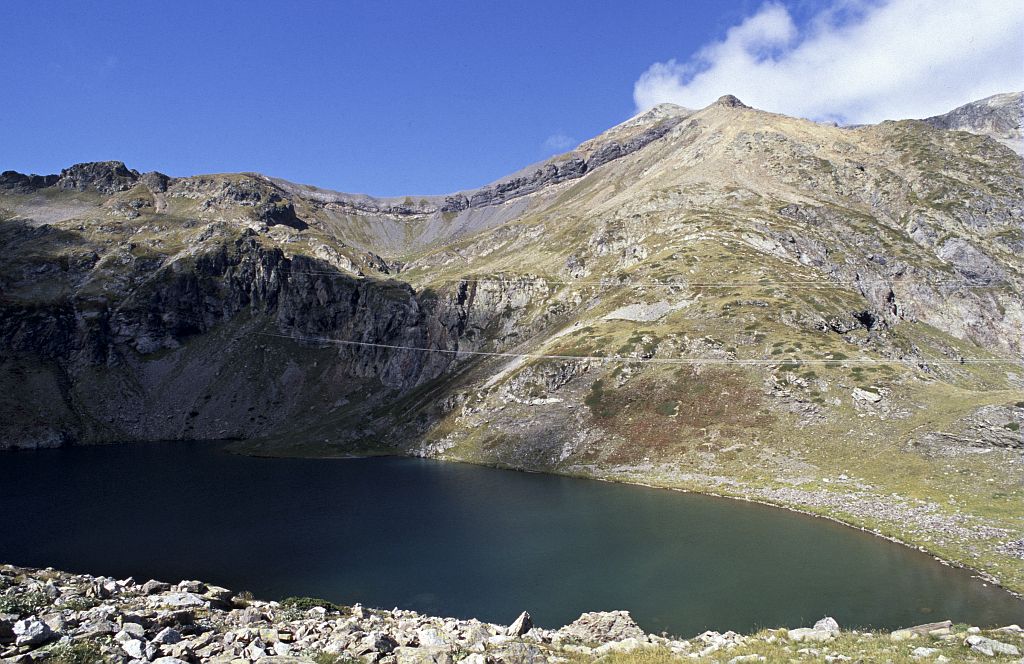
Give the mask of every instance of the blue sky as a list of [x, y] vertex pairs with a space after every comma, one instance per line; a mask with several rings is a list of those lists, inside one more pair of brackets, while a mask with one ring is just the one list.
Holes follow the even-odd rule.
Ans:
[[[250, 170], [335, 189], [381, 195], [434, 194], [481, 185], [585, 139], [629, 117], [639, 107], [678, 95], [701, 102], [708, 96], [732, 91], [725, 80], [702, 81], [699, 91], [690, 90], [694, 71], [716, 71], [708, 50], [754, 18], [781, 8], [798, 32], [841, 0], [804, 0], [778, 5], [746, 0], [658, 0], [635, 2], [566, 0], [537, 2], [277, 2], [250, 0], [168, 3], [140, 1], [4, 3], [0, 9], [4, 61], [0, 72], [0, 168], [47, 174], [79, 161], [119, 159], [140, 170], [159, 170], [173, 175]], [[772, 59], [794, 44], [771, 43]]]

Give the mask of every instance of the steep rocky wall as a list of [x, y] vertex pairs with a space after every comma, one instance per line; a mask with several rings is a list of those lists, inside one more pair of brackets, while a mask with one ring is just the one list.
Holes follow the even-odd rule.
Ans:
[[[6, 412], [23, 414], [0, 424], [0, 448], [53, 446], [70, 442], [101, 442], [126, 439], [253, 438], [284, 426], [299, 427], [354, 400], [384, 402], [440, 377], [456, 362], [456, 354], [402, 349], [466, 350], [513, 341], [529, 328], [530, 301], [516, 284], [458, 284], [447, 290], [417, 292], [407, 283], [355, 278], [315, 258], [299, 255], [288, 257], [278, 248], [264, 246], [253, 232], [163, 267], [121, 300], [83, 294], [51, 303], [32, 306], [14, 303], [1, 304], [0, 336], [6, 340], [0, 360], [0, 378], [6, 386], [26, 385], [32, 399], [10, 393], [0, 397]], [[324, 346], [323, 339], [355, 343]]]

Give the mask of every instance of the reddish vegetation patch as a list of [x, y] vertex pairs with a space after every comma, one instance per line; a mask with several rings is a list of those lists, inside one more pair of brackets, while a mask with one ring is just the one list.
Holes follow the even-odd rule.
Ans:
[[606, 378], [595, 382], [585, 402], [597, 424], [625, 441], [608, 460], [622, 462], [646, 455], [664, 457], [685, 452], [691, 446], [702, 442], [713, 432], [727, 440], [741, 429], [767, 426], [773, 419], [763, 404], [761, 392], [743, 372], [731, 369], [694, 367], [681, 369], [669, 377], [648, 376], [636, 378], [620, 388], [609, 388]]

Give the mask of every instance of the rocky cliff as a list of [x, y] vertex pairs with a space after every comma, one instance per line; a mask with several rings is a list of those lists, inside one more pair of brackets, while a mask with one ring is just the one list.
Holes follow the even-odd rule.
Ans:
[[937, 118], [844, 129], [763, 112], [727, 96], [703, 110], [658, 106], [571, 150], [481, 189], [444, 196], [382, 199], [339, 193], [247, 173], [176, 178], [133, 170], [118, 162], [81, 163], [55, 175], [0, 174], [0, 414], [0, 448], [157, 439], [232, 438], [243, 452], [271, 455], [412, 454], [701, 490], [783, 504], [871, 528], [988, 572], [1024, 591], [1024, 488], [1021, 483], [1024, 413], [1024, 180], [1021, 157], [986, 134], [1012, 130], [1012, 105], [985, 100]]

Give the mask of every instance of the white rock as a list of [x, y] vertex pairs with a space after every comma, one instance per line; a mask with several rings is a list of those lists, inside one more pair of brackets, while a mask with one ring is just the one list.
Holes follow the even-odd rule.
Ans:
[[928, 658], [933, 656], [940, 651], [936, 648], [922, 647], [917, 647], [911, 651], [911, 656], [917, 658]]
[[45, 623], [39, 620], [32, 618], [17, 621], [14, 625], [13, 632], [16, 638], [15, 642], [17, 646], [28, 645], [32, 646], [43, 644], [55, 638], [55, 635], [50, 627]]
[[594, 655], [600, 657], [610, 653], [628, 653], [641, 648], [648, 647], [653, 647], [654, 644], [651, 644], [633, 637], [631, 637], [618, 641], [612, 642], [601, 645], [593, 650]]
[[140, 659], [144, 658], [144, 644], [141, 640], [135, 639], [131, 639], [124, 641], [121, 645], [121, 649], [130, 657], [134, 659]]
[[965, 645], [969, 645], [972, 650], [988, 656], [1003, 655], [1016, 656], [1020, 656], [1020, 650], [1014, 645], [1008, 644], [981, 636], [976, 634], [972, 634], [965, 639]]
[[823, 642], [831, 640], [834, 636], [833, 632], [821, 629], [809, 628], [792, 629], [787, 631], [787, 635], [789, 640], [797, 642]]
[[871, 403], [876, 403], [881, 401], [882, 397], [880, 394], [857, 387], [853, 389], [852, 395], [855, 400], [864, 401]]
[[176, 608], [199, 607], [207, 605], [207, 600], [200, 596], [193, 593], [185, 592], [177, 592], [157, 596], [154, 598], [156, 603], [167, 606]]
[[421, 647], [432, 647], [445, 645], [445, 640], [438, 630], [433, 628], [428, 628], [417, 631], [417, 638]]
[[167, 627], [160, 631], [153, 639], [154, 643], [169, 645], [176, 644], [182, 640], [181, 634], [176, 630], [170, 627]]
[[816, 622], [812, 628], [816, 630], [821, 630], [833, 633], [840, 633], [840, 628], [836, 620], [831, 617], [824, 617]]
[[145, 635], [145, 629], [141, 624], [133, 622], [124, 622], [121, 626], [121, 632], [138, 639], [144, 639]]
[[509, 627], [505, 634], [512, 636], [521, 636], [525, 634], [533, 628], [533, 623], [529, 612], [523, 611]]

